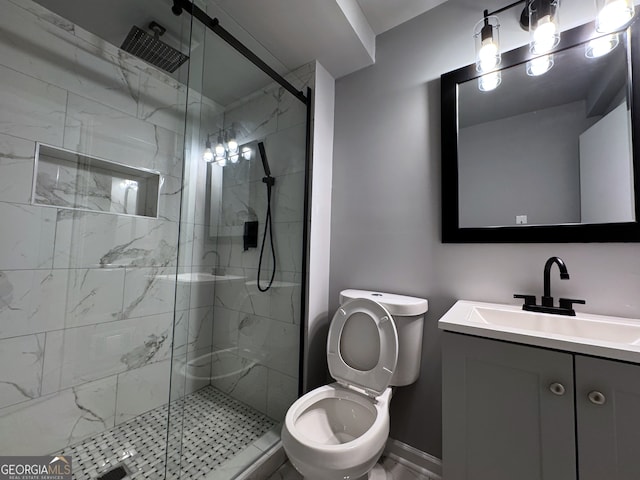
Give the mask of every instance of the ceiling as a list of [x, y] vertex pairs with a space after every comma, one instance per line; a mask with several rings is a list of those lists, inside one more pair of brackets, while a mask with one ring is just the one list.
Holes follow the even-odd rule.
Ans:
[[[388, 30], [445, 2], [446, 0], [262, 0], [208, 0], [206, 8], [210, 16], [219, 18], [222, 26], [233, 34], [279, 71], [287, 72], [315, 59], [320, 61], [334, 77], [338, 78], [375, 63], [375, 36]], [[167, 32], [162, 40], [177, 48], [181, 33], [181, 24], [171, 12], [171, 0], [39, 0], [35, 0], [45, 7], [115, 45], [119, 47], [132, 25], [144, 28], [153, 20], [167, 27]]]

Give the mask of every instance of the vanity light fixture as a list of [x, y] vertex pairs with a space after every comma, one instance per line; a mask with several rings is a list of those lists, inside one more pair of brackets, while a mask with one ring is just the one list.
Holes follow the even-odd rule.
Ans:
[[[474, 26], [474, 35], [476, 50], [476, 70], [483, 75], [478, 78], [478, 88], [482, 91], [492, 91], [500, 85], [501, 79], [499, 71], [493, 71], [500, 65], [501, 57], [499, 46], [499, 37], [500, 23], [497, 15], [518, 5], [525, 4], [519, 22], [522, 29], [530, 31], [530, 53], [537, 57], [526, 62], [526, 71], [529, 76], [539, 76], [549, 71], [554, 66], [554, 58], [549, 53], [559, 45], [561, 36], [559, 21], [560, 0], [519, 0], [492, 12], [484, 9], [483, 18]], [[596, 32], [613, 34], [593, 39], [587, 44], [585, 55], [589, 58], [595, 58], [605, 55], [619, 44], [618, 32], [630, 23], [635, 13], [634, 0], [595, 0], [598, 13], [596, 19]]]
[[604, 56], [616, 48], [619, 43], [619, 33], [607, 35], [592, 40], [587, 43], [585, 51], [585, 56], [588, 58], [596, 58]]
[[239, 145], [236, 139], [236, 135], [233, 127], [226, 129], [220, 129], [217, 135], [217, 139], [215, 147], [212, 148], [211, 139], [212, 134], [208, 134], [203, 154], [203, 158], [207, 163], [214, 162], [220, 166], [226, 166], [227, 162], [236, 163], [239, 161], [240, 157]]
[[634, 4], [634, 0], [596, 0], [596, 4], [598, 13], [596, 19], [596, 31], [603, 33], [610, 33], [619, 30], [630, 22], [634, 16], [635, 12]]

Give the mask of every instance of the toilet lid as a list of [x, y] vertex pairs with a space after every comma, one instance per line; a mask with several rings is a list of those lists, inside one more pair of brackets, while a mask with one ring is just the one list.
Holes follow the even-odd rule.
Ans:
[[391, 315], [382, 305], [365, 298], [357, 298], [347, 302], [340, 307], [333, 318], [329, 330], [327, 346], [327, 358], [330, 374], [341, 384], [355, 386], [365, 390], [369, 395], [378, 396], [388, 387], [396, 367], [398, 352], [398, 335]]

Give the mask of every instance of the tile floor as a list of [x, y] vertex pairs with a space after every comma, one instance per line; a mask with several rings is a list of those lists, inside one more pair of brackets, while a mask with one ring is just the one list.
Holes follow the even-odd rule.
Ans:
[[[212, 386], [208, 386], [176, 402], [153, 410], [65, 449], [60, 454], [73, 456], [73, 480], [94, 480], [113, 469], [116, 464], [123, 465], [128, 472], [127, 479], [154, 480], [165, 478], [165, 459], [168, 460], [167, 479], [200, 479], [213, 470], [224, 467], [239, 453], [245, 451], [264, 434], [275, 426], [275, 422], [261, 413], [221, 392]], [[169, 452], [166, 456], [165, 447], [169, 433]], [[167, 419], [172, 427], [167, 432]]]
[[[407, 467], [397, 462], [390, 458], [383, 458], [382, 463], [387, 473], [388, 480], [440, 480], [439, 477], [432, 477], [418, 473]], [[267, 480], [302, 480], [302, 476], [297, 472], [288, 461]]]

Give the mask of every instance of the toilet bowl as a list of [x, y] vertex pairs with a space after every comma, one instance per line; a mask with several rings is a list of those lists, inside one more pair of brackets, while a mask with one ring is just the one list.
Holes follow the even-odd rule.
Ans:
[[[317, 388], [306, 394], [293, 403], [287, 412], [282, 431], [283, 446], [292, 465], [308, 480], [333, 480], [373, 478], [372, 470], [383, 451], [389, 434], [389, 406], [392, 394], [391, 385], [398, 386], [413, 383], [419, 375], [423, 320], [428, 305], [425, 299], [358, 290], [346, 290], [341, 293], [341, 305], [331, 321], [327, 344], [327, 359], [330, 373], [337, 382]], [[374, 478], [385, 478], [378, 468]]]
[[[367, 397], [341, 385], [334, 383], [316, 389], [296, 401], [290, 408], [286, 416], [282, 437], [283, 443], [287, 445], [286, 452], [293, 466], [307, 479], [316, 480], [334, 478], [360, 478], [373, 468], [385, 446], [389, 431], [389, 403], [392, 389], [388, 389], [374, 403]], [[329, 477], [327, 472], [332, 472], [333, 476]]]

